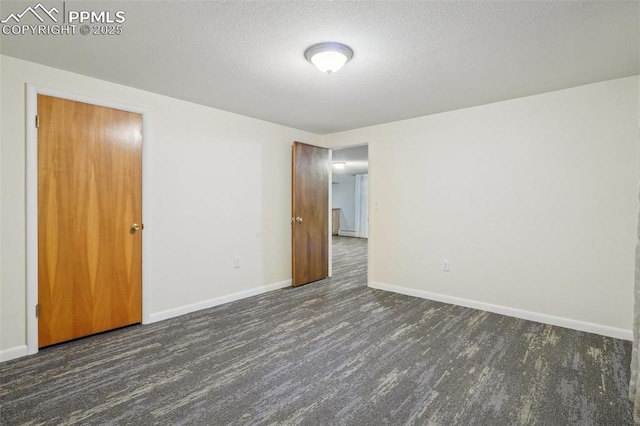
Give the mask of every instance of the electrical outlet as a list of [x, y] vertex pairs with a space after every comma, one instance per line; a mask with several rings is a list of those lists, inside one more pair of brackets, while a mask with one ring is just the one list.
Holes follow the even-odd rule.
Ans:
[[239, 268], [240, 266], [240, 258], [239, 256], [235, 256], [233, 260], [233, 264], [234, 268]]
[[442, 271], [449, 272], [450, 270], [450, 261], [448, 260], [443, 260], [442, 263]]

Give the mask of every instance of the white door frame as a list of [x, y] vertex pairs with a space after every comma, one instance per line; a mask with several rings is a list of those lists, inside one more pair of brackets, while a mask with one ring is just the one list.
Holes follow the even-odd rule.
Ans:
[[27, 353], [30, 355], [38, 352], [38, 321], [35, 310], [38, 302], [38, 152], [38, 131], [35, 125], [35, 117], [38, 111], [37, 98], [39, 94], [137, 113], [142, 115], [142, 202], [143, 222], [147, 225], [142, 235], [142, 323], [148, 323], [150, 314], [150, 294], [147, 279], [149, 262], [147, 252], [144, 248], [148, 239], [149, 225], [148, 202], [145, 195], [149, 193], [150, 160], [148, 149], [150, 145], [146, 139], [149, 114], [145, 109], [129, 105], [114, 102], [27, 83], [26, 88], [26, 191], [26, 321]]
[[332, 252], [333, 254], [332, 245], [332, 230], [333, 226], [332, 207], [332, 190], [333, 172], [332, 159], [333, 153], [333, 149], [329, 149], [329, 162], [328, 166], [329, 168], [328, 191], [328, 276], [329, 278], [333, 276], [332, 265]]

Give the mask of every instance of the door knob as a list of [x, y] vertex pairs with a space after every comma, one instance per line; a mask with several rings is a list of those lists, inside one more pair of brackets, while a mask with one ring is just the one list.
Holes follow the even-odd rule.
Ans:
[[299, 223], [303, 222], [303, 219], [300, 217], [296, 217], [295, 219], [297, 223]]
[[129, 232], [131, 233], [129, 234], [133, 234], [135, 233], [141, 229], [142, 229], [142, 226], [136, 223], [134, 223], [131, 227]]

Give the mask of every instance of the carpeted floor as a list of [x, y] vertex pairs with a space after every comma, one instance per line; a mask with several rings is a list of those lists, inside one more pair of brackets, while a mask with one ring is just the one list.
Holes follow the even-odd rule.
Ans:
[[334, 278], [295, 289], [279, 290], [151, 325], [130, 327], [41, 350], [39, 354], [0, 364], [1, 424], [87, 424], [246, 425], [250, 424], [361, 425], [632, 425], [631, 409], [627, 392], [631, 346], [629, 342], [372, 289], [366, 287], [366, 241], [341, 237], [334, 240]]

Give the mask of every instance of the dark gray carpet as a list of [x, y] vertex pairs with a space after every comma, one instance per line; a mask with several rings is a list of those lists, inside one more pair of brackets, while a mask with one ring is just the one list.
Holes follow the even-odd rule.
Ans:
[[166, 424], [245, 425], [250, 424], [447, 425], [632, 425], [631, 406], [626, 397], [631, 346], [629, 342], [366, 288], [365, 240], [337, 238], [334, 244], [334, 278], [295, 289], [280, 290], [151, 325], [134, 326], [44, 349], [37, 355], [0, 364], [1, 424]]

